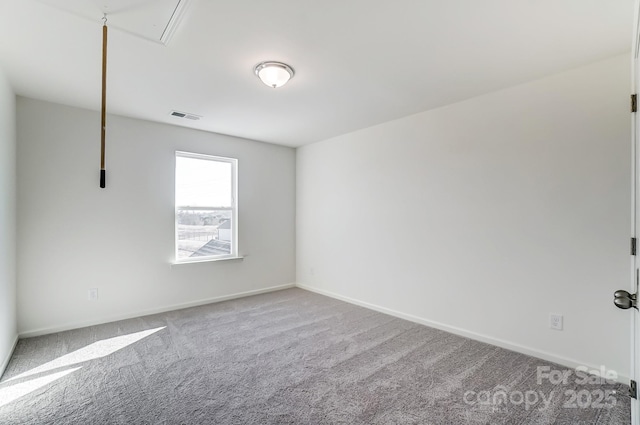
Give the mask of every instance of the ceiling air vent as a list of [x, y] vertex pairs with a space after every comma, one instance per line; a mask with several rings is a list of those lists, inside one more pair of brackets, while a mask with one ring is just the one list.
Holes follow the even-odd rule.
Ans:
[[171, 111], [170, 115], [175, 117], [187, 119], [196, 121], [201, 119], [203, 117], [193, 114], [176, 111]]

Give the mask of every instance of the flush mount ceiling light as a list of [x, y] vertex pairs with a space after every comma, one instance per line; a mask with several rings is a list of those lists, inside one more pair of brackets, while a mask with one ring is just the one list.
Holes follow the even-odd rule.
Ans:
[[285, 84], [294, 76], [295, 72], [291, 67], [284, 63], [272, 61], [264, 61], [255, 66], [254, 72], [263, 83], [270, 87], [275, 88], [281, 87]]

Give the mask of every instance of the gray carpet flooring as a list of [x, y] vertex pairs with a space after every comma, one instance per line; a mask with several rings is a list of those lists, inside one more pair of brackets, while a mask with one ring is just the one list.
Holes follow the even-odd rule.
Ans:
[[[299, 289], [293, 289], [21, 340], [0, 383], [0, 424], [464, 424], [630, 424], [630, 402], [626, 385], [582, 381], [582, 377], [554, 364], [379, 313]], [[570, 374], [564, 382], [555, 381], [563, 370]]]

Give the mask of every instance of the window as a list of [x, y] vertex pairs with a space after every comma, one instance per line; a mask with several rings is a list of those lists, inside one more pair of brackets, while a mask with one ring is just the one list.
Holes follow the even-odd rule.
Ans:
[[182, 152], [176, 152], [175, 182], [176, 262], [188, 262], [237, 257], [237, 159]]

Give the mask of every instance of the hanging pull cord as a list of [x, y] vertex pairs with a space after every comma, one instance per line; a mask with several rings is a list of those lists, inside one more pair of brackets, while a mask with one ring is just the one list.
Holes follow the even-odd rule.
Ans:
[[107, 61], [107, 16], [105, 13], [102, 19], [103, 23], [103, 32], [102, 55], [102, 90], [101, 113], [101, 142], [100, 177], [100, 188], [106, 188], [105, 152], [106, 126], [106, 83]]

